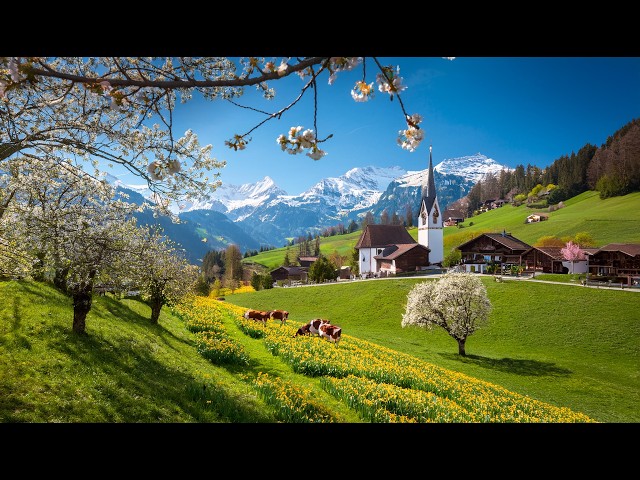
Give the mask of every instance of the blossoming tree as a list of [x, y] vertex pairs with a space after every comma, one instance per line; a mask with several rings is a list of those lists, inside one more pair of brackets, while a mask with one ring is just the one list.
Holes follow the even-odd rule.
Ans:
[[[275, 59], [248, 57], [235, 60], [221, 57], [0, 57], [0, 164], [20, 154], [34, 162], [91, 162], [98, 177], [99, 161], [123, 165], [131, 172], [146, 180], [150, 189], [157, 194], [157, 206], [167, 212], [168, 201], [206, 196], [220, 186], [219, 171], [226, 163], [212, 157], [212, 145], [201, 146], [195, 132], [189, 130], [180, 136], [174, 132], [173, 113], [179, 103], [186, 103], [196, 93], [209, 100], [222, 100], [264, 114], [263, 120], [243, 133], [233, 133], [224, 144], [233, 150], [246, 149], [253, 132], [267, 121], [280, 118], [308, 92], [313, 91], [317, 110], [317, 86], [322, 75], [328, 76], [328, 83], [332, 85], [338, 73], [362, 67], [362, 79], [356, 82], [351, 92], [352, 98], [359, 102], [369, 101], [374, 95], [374, 82], [367, 77], [367, 59], [362, 57], [311, 57]], [[413, 152], [424, 138], [420, 114], [408, 114], [400, 96], [406, 88], [398, 66], [382, 66], [376, 57], [371, 57], [376, 70], [375, 81], [380, 93], [396, 99], [404, 118], [405, 128], [399, 130], [398, 145]], [[267, 100], [276, 96], [270, 82], [282, 80], [295, 74], [302, 80], [299, 95], [283, 108], [268, 113], [236, 103], [247, 87], [256, 87]], [[304, 153], [315, 161], [328, 153], [320, 146], [331, 137], [319, 138], [315, 114], [313, 128], [294, 126], [275, 140], [283, 151], [292, 155]]]
[[401, 323], [402, 327], [414, 326], [429, 329], [435, 326], [441, 327], [453, 338], [457, 341], [460, 356], [466, 356], [465, 346], [467, 338], [488, 321], [488, 317], [491, 311], [491, 304], [488, 298], [485, 287], [479, 277], [473, 274], [452, 272], [446, 274], [437, 281], [426, 281], [414, 285], [407, 295], [407, 302]]
[[585, 260], [586, 256], [585, 252], [581, 249], [579, 244], [568, 241], [565, 246], [561, 250], [560, 252], [564, 259], [571, 262], [571, 271], [568, 273], [574, 273], [574, 261]]
[[135, 288], [139, 289], [143, 298], [151, 308], [150, 322], [157, 325], [162, 306], [175, 303], [193, 291], [199, 277], [199, 268], [194, 265], [190, 265], [179, 246], [165, 236], [157, 226], [141, 226], [129, 240], [130, 246], [126, 254], [117, 259], [120, 268], [115, 269]]

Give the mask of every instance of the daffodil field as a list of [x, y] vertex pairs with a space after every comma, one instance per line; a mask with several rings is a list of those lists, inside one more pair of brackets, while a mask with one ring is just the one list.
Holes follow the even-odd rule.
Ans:
[[[236, 326], [249, 337], [262, 339], [270, 352], [281, 359], [297, 373], [313, 377], [321, 377], [321, 385], [324, 390], [356, 411], [364, 419], [371, 422], [395, 422], [500, 423], [513, 422], [536, 423], [554, 423], [595, 422], [590, 417], [563, 407], [557, 407], [507, 390], [499, 386], [439, 367], [402, 353], [344, 334], [339, 344], [333, 344], [317, 336], [295, 336], [296, 331], [302, 322], [282, 324], [270, 321], [265, 324], [243, 318], [246, 309], [209, 298], [197, 297], [188, 304], [178, 305], [173, 309], [185, 321], [187, 328], [195, 334], [198, 352], [214, 363], [229, 363], [248, 364], [248, 358], [241, 344], [229, 338], [225, 328]], [[252, 383], [264, 400], [280, 409], [283, 422], [327, 422], [336, 421], [304, 389], [261, 372]]]

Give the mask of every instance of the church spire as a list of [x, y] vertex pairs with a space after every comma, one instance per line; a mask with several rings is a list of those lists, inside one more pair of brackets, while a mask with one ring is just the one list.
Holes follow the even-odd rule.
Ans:
[[422, 202], [424, 203], [428, 210], [430, 210], [434, 203], [436, 196], [436, 192], [434, 176], [432, 161], [432, 145], [430, 145], [430, 151], [428, 173], [426, 192], [423, 188]]
[[433, 170], [432, 159], [432, 145], [430, 145], [430, 151], [429, 162], [428, 175], [427, 194], [427, 198], [435, 199], [436, 195], [435, 183]]

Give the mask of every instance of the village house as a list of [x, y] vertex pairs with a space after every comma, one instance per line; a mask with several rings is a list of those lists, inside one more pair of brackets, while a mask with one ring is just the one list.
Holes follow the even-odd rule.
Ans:
[[503, 267], [506, 265], [524, 265], [526, 256], [530, 251], [532, 247], [504, 231], [501, 233], [485, 233], [480, 235], [469, 241], [462, 244], [457, 247], [461, 254], [461, 264], [466, 272], [486, 273], [487, 266], [496, 264]]

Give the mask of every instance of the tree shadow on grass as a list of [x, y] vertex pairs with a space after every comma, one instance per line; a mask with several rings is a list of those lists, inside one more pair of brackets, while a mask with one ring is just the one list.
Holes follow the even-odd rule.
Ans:
[[473, 364], [483, 368], [491, 369], [524, 376], [566, 376], [573, 373], [571, 370], [560, 367], [553, 363], [522, 359], [506, 358], [499, 359], [474, 355], [461, 356], [457, 354], [446, 353], [440, 355], [449, 360], [457, 361], [462, 363]]

